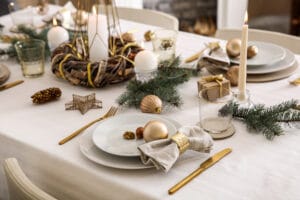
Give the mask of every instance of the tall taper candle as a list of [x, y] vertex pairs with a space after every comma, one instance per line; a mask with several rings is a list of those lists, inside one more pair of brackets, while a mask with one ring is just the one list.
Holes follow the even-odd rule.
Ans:
[[239, 77], [238, 82], [238, 87], [240, 96], [239, 97], [240, 100], [245, 100], [246, 96], [246, 87], [247, 69], [247, 55], [248, 37], [248, 23], [247, 25], [248, 18], [248, 14], [247, 12], [245, 13], [244, 24], [242, 28], [242, 40], [240, 55]]

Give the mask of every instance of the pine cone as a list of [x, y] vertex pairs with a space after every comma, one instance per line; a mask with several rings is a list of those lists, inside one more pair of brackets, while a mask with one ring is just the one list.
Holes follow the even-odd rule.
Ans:
[[40, 104], [48, 102], [54, 100], [58, 99], [61, 95], [62, 93], [60, 89], [58, 88], [53, 88], [55, 87], [51, 88], [50, 88], [42, 90], [37, 92], [33, 95], [31, 96], [33, 103]]

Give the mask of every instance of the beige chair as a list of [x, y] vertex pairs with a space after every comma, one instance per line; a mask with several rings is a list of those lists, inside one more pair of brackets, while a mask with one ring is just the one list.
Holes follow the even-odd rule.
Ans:
[[118, 10], [119, 18], [127, 20], [145, 24], [156, 26], [168, 29], [178, 30], [179, 24], [178, 19], [175, 17], [165, 13], [153, 10], [143, 9], [139, 9], [123, 7], [118, 7]]
[[[249, 40], [256, 41], [260, 41], [273, 43], [284, 47], [290, 50], [296, 54], [300, 54], [300, 37], [293, 36], [281, 33], [268, 31], [253, 29], [249, 29]], [[219, 29], [221, 30], [217, 30], [215, 37], [218, 38], [226, 40], [234, 38], [241, 38], [241, 30], [237, 29]]]
[[9, 194], [10, 200], [56, 200], [56, 199], [40, 189], [31, 182], [24, 173], [20, 167], [17, 160], [14, 158], [9, 158], [4, 161], [4, 170], [6, 175], [9, 192]]

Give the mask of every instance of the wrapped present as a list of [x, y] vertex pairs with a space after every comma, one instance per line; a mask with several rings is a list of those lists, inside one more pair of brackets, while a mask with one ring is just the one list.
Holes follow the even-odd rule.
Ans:
[[218, 75], [210, 76], [205, 76], [198, 80], [198, 92], [203, 91], [202, 93], [202, 97], [210, 101], [213, 101], [217, 99], [225, 96], [229, 94], [230, 90], [230, 81], [225, 78], [224, 78], [222, 74]]

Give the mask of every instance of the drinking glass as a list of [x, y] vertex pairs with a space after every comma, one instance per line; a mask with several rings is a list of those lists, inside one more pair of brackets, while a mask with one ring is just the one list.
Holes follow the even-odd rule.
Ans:
[[232, 121], [232, 110], [228, 110], [226, 115], [221, 115], [219, 111], [227, 104], [233, 102], [234, 96], [232, 92], [229, 92], [229, 94], [220, 98], [215, 98], [212, 100], [208, 99], [205, 94], [207, 94], [208, 89], [204, 89], [199, 92], [199, 110], [200, 122], [199, 124], [201, 128], [205, 131], [209, 133], [215, 134], [222, 133], [228, 130], [231, 125]]
[[176, 48], [176, 44], [177, 36], [178, 32], [174, 30], [162, 29], [155, 31], [155, 37], [152, 41], [153, 47], [154, 52], [158, 55], [158, 58], [159, 62], [162, 62], [170, 60], [175, 58]]
[[21, 64], [22, 70], [23, 75], [26, 77], [36, 77], [42, 75], [44, 72], [44, 65], [45, 59], [44, 55], [45, 51], [45, 42], [41, 40], [33, 39], [24, 41], [19, 41], [15, 44], [15, 48], [17, 52], [18, 58]]

